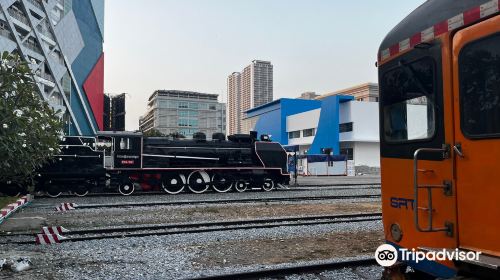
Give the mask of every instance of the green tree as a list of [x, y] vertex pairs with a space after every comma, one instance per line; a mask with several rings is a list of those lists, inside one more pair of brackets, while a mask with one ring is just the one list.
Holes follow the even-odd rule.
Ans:
[[40, 96], [36, 90], [29, 65], [17, 55], [4, 52], [1, 55], [0, 79], [0, 188], [7, 183], [19, 184], [25, 187], [31, 186], [37, 169], [41, 167], [59, 152], [59, 139], [62, 135], [62, 124], [57, 114]]
[[158, 130], [153, 128], [154, 129], [151, 129], [143, 133], [144, 136], [147, 137], [160, 137], [165, 136], [162, 132]]
[[174, 139], [182, 139], [187, 138], [184, 135], [178, 132], [174, 132], [169, 134], [166, 136], [172, 137]]

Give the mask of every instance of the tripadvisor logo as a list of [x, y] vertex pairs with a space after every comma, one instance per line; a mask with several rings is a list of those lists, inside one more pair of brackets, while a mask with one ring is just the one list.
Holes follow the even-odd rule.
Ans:
[[482, 252], [466, 251], [455, 249], [444, 249], [436, 251], [430, 251], [426, 252], [413, 249], [400, 248], [399, 251], [393, 246], [389, 244], [383, 244], [378, 247], [375, 253], [375, 258], [378, 264], [385, 267], [392, 266], [397, 262], [398, 258], [404, 262], [408, 261], [418, 263], [425, 260], [434, 261], [443, 261], [447, 260], [452, 261], [479, 261], [479, 257]]
[[381, 244], [377, 249], [375, 253], [375, 258], [378, 264], [385, 267], [391, 266], [395, 264], [398, 258], [398, 253], [395, 247], [389, 244]]

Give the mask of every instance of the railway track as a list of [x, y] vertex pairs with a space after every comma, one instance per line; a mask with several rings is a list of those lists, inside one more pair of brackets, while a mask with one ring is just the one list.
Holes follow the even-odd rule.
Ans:
[[[271, 228], [287, 226], [300, 226], [324, 224], [349, 223], [355, 222], [376, 221], [381, 220], [381, 212], [376, 212], [372, 213], [365, 213], [334, 215], [308, 216], [282, 217], [278, 218], [256, 219], [234, 220], [224, 221], [202, 222], [184, 223], [125, 227], [113, 227], [71, 231], [63, 234], [68, 238], [61, 241], [68, 242], [96, 240], [114, 238], [137, 237], [143, 237], [157, 235], [189, 234], [193, 233], [212, 232], [235, 230]], [[0, 244], [33, 244], [35, 240], [26, 240], [26, 238], [34, 235], [31, 233], [21, 233], [17, 234], [6, 234], [0, 235], [4, 239], [19, 238], [23, 236], [24, 240], [12, 240]]]
[[241, 272], [195, 277], [189, 279], [198, 280], [211, 280], [255, 279], [277, 277], [281, 280], [285, 276], [296, 274], [315, 273], [326, 271], [367, 266], [376, 265], [377, 263], [374, 258], [363, 258], [354, 260], [340, 261], [324, 262], [316, 264], [300, 265], [292, 265], [281, 267], [260, 269]]
[[[341, 184], [307, 185], [294, 185], [286, 188], [282, 188], [274, 190], [274, 192], [301, 192], [315, 190], [352, 190], [375, 189], [380, 189], [380, 183], [355, 184], [347, 183]], [[86, 197], [103, 197], [124, 196], [117, 192], [99, 192], [86, 194]], [[129, 196], [138, 196], [161, 195], [169, 195], [162, 191], [137, 191]], [[63, 194], [57, 197], [59, 198], [66, 197], [77, 197], [76, 195], [70, 194]], [[37, 195], [38, 197], [47, 198], [51, 198], [50, 196], [44, 195]], [[191, 194], [191, 193], [178, 194], [178, 195]], [[218, 193], [216, 192], [206, 192], [209, 193]], [[254, 190], [250, 190], [247, 192], [251, 192]]]
[[[220, 204], [243, 203], [257, 203], [261, 202], [265, 203], [270, 202], [295, 201], [307, 201], [330, 200], [339, 200], [365, 198], [380, 198], [381, 194], [373, 194], [369, 195], [344, 195], [322, 196], [308, 196], [286, 197], [253, 198], [235, 199], [222, 199], [200, 200], [190, 200], [168, 201], [145, 202], [139, 203], [121, 203], [99, 204], [86, 204], [78, 205], [77, 209], [104, 208], [140, 207], [159, 206], [172, 206], [200, 204]], [[53, 208], [53, 204], [43, 204], [41, 205], [34, 205], [30, 208], [44, 208], [46, 209]]]
[[290, 186], [307, 187], [326, 187], [345, 186], [381, 186], [381, 183], [379, 182], [375, 182], [373, 183], [341, 183], [317, 184], [307, 184], [301, 185], [300, 183], [296, 185], [292, 185]]

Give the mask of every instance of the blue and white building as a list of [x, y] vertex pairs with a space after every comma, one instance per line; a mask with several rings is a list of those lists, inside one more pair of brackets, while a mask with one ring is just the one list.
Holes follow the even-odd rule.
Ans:
[[334, 155], [346, 155], [348, 160], [352, 160], [355, 166], [380, 167], [379, 148], [379, 135], [378, 102], [357, 101], [356, 96], [336, 94], [331, 94], [318, 97], [314, 100], [294, 99], [282, 98], [261, 106], [246, 111], [244, 120], [251, 124], [252, 128], [260, 134], [270, 134], [273, 140], [279, 142], [284, 146], [296, 146], [300, 154], [312, 155], [330, 151]]

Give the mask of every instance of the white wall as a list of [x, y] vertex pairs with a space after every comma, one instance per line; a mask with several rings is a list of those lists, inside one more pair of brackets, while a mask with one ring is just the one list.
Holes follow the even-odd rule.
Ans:
[[293, 131], [301, 131], [301, 137], [299, 138], [289, 139], [288, 145], [308, 145], [312, 144], [315, 136], [303, 137], [302, 132], [303, 129], [317, 128], [319, 120], [321, 109], [316, 109], [301, 113], [288, 116], [286, 122], [286, 129], [287, 133]]
[[341, 142], [346, 141], [379, 142], [379, 119], [378, 102], [370, 102], [353, 101], [349, 102], [340, 103], [340, 111], [339, 122], [344, 123], [353, 122], [353, 132], [348, 132], [340, 133], [339, 137]]
[[372, 167], [380, 167], [380, 144], [377, 142], [354, 142], [354, 162], [355, 166], [365, 165]]
[[346, 175], [347, 170], [346, 169], [347, 166], [345, 161], [336, 161], [332, 163], [332, 166], [329, 166], [328, 162], [316, 162], [308, 163], [307, 166], [308, 175], [318, 176], [322, 176], [329, 175], [329, 176], [336, 175]]
[[310, 145], [312, 144], [314, 140], [314, 136], [310, 136], [312, 137], [305, 137], [290, 139], [288, 139], [288, 145]]
[[321, 109], [314, 109], [316, 110], [312, 110], [288, 116], [287, 118], [286, 129], [287, 132], [312, 128], [316, 128], [318, 124], [320, 115]]
[[[353, 147], [354, 161], [356, 166], [365, 165], [372, 167], [380, 167], [379, 122], [378, 102], [370, 102], [353, 101], [341, 103], [340, 106], [339, 119], [340, 123], [353, 122], [353, 131], [339, 134], [341, 148], [346, 147]], [[286, 130], [287, 132], [307, 129], [312, 128], [317, 128], [321, 109], [317, 109], [293, 115], [287, 117]], [[314, 139], [314, 137], [305, 137], [289, 139], [288, 145], [307, 145], [312, 143]]]

